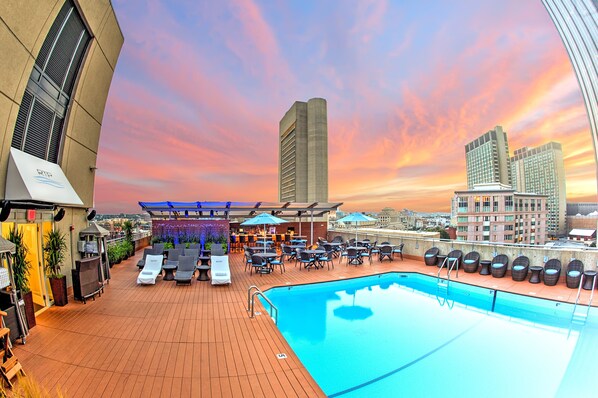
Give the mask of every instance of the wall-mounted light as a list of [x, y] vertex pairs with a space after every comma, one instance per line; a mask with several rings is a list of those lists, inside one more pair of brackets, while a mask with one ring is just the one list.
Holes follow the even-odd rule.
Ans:
[[95, 209], [92, 209], [87, 215], [87, 217], [86, 217], [88, 221], [90, 221], [94, 219], [96, 215], [96, 213], [97, 213]]
[[95, 166], [90, 166], [89, 169], [91, 172], [95, 172], [98, 168]]
[[60, 208], [56, 214], [54, 216], [54, 220], [55, 222], [59, 222], [64, 218], [65, 212], [64, 208]]
[[7, 201], [2, 208], [2, 209], [0, 212], [0, 222], [3, 222], [7, 220], [10, 214], [11, 210], [10, 204]]

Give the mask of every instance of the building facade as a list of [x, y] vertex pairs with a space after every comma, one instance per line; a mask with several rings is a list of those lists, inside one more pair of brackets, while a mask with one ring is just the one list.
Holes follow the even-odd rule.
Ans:
[[534, 245], [543, 245], [546, 240], [546, 226], [547, 214], [546, 203], [547, 197], [543, 195], [519, 193], [507, 185], [497, 184], [480, 184], [475, 186], [473, 190], [456, 191], [453, 201], [454, 216], [457, 226], [456, 239], [462, 241], [472, 241], [510, 243], [518, 243]]
[[595, 153], [596, 163], [598, 168], [598, 58], [595, 54], [598, 54], [598, 0], [542, 0], [560, 35], [566, 48], [583, 95], [589, 121]]
[[23, 233], [29, 260], [32, 265], [29, 282], [37, 309], [51, 305], [51, 294], [44, 271], [43, 247], [45, 233], [56, 229], [67, 236], [67, 256], [62, 270], [71, 286], [70, 269], [80, 256], [76, 247], [80, 231], [88, 226], [88, 212], [93, 206], [95, 168], [101, 127], [108, 91], [124, 39], [110, 1], [84, 0], [39, 0], [35, 2], [0, 2], [0, 51], [2, 58], [0, 65], [0, 131], [2, 142], [0, 154], [0, 191], [2, 210], [0, 216], [2, 233], [5, 238], [11, 228], [16, 228]]
[[328, 202], [328, 153], [327, 104], [325, 99], [319, 98], [314, 98], [306, 102], [297, 101], [285, 114], [279, 125], [279, 202]]
[[579, 214], [582, 215], [587, 215], [593, 212], [598, 212], [598, 203], [594, 202], [568, 202], [567, 205], [567, 211], [566, 209], [567, 216], [574, 216]]
[[515, 151], [511, 160], [513, 189], [522, 192], [530, 192], [548, 195], [548, 234], [556, 236], [566, 235], [566, 183], [562, 147], [560, 143], [550, 142], [538, 147], [532, 148], [523, 147]]
[[476, 139], [465, 145], [467, 180], [468, 189], [473, 189], [474, 185], [479, 184], [498, 183], [507, 185], [511, 185], [511, 175], [510, 160], [507, 135], [501, 126], [496, 126], [494, 130], [490, 130]]

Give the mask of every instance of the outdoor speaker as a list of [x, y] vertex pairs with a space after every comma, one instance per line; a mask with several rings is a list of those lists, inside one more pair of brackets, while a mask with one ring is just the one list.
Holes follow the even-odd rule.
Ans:
[[96, 215], [96, 211], [97, 210], [93, 209], [88, 213], [87, 218], [87, 220], [90, 221], [94, 219]]
[[62, 208], [60, 208], [56, 214], [54, 216], [54, 221], [57, 222], [58, 222], [62, 220], [65, 214], [65, 210]]
[[2, 208], [2, 209], [0, 212], [0, 222], [2, 222], [6, 221], [10, 214], [11, 210], [10, 206], [7, 202]]

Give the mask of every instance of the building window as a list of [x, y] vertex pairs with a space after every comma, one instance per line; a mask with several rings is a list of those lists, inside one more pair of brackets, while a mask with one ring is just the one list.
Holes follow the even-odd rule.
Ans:
[[459, 216], [457, 221], [460, 222], [468, 222], [468, 217], [466, 216]]
[[505, 196], [505, 211], [513, 211], [513, 196]]
[[63, 135], [63, 125], [70, 102], [73, 88], [81, 66], [84, 55], [91, 37], [76, 9], [71, 1], [67, 1], [61, 9], [48, 34], [43, 43], [36, 60], [20, 105], [14, 130], [11, 146], [34, 156], [54, 163], [58, 162]]
[[490, 196], [483, 196], [482, 199], [483, 212], [490, 212]]
[[477, 195], [474, 199], [474, 212], [480, 212], [480, 197], [478, 196]]
[[468, 210], [468, 206], [467, 197], [458, 197], [458, 212], [467, 212]]
[[493, 210], [494, 212], [498, 212], [499, 205], [498, 198], [499, 197], [495, 196], [493, 198]]

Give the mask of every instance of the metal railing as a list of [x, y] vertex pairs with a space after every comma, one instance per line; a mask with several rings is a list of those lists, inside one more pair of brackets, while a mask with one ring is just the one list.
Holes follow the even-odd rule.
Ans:
[[[247, 298], [248, 296], [247, 307], [247, 311], [250, 312], [249, 318], [254, 318], [255, 314], [255, 296], [260, 296], [269, 304], [270, 308], [270, 316], [274, 321], [277, 325], [278, 315], [278, 309], [263, 293], [256, 285], [253, 285], [248, 288]], [[273, 315], [273, 309], [275, 312], [275, 318]]]
[[596, 283], [596, 279], [598, 278], [598, 274], [593, 276], [592, 287], [590, 297], [585, 314], [580, 312], [580, 314], [576, 313], [576, 309], [578, 305], [583, 285], [584, 285], [584, 280], [587, 276], [583, 273], [582, 273], [575, 302], [572, 313], [572, 321], [576, 318], [581, 321], [585, 321], [589, 313], [593, 299], [594, 291]]

